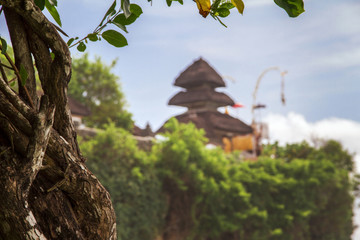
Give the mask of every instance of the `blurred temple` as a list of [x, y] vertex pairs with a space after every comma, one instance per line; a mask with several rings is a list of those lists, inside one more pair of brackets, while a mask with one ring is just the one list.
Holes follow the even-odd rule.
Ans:
[[[209, 140], [209, 144], [223, 147], [225, 151], [230, 152], [234, 150], [241, 150], [253, 152], [255, 144], [257, 145], [255, 136], [253, 134], [253, 128], [237, 118], [235, 118], [226, 113], [222, 113], [216, 110], [220, 107], [232, 106], [236, 103], [224, 93], [215, 91], [215, 88], [221, 87], [225, 87], [225, 83], [222, 78], [207, 62], [200, 58], [191, 65], [184, 71], [183, 71], [175, 81], [174, 85], [186, 89], [181, 91], [171, 98], [168, 104], [178, 106], [187, 107], [188, 110], [184, 113], [175, 117], [179, 122], [184, 123], [193, 122], [197, 128], [201, 128], [205, 130], [206, 136]], [[157, 131], [163, 132], [163, 126]]]
[[79, 136], [86, 137], [84, 138], [91, 137], [92, 137], [96, 135], [97, 130], [92, 128], [86, 127], [84, 123], [83, 122], [83, 117], [85, 117], [91, 115], [91, 112], [89, 108], [88, 108], [84, 105], [70, 96], [68, 96], [68, 102], [71, 113], [72, 118], [75, 129]]
[[79, 128], [83, 123], [82, 122], [82, 118], [90, 115], [91, 113], [91, 112], [87, 107], [70, 96], [68, 96], [68, 102], [72, 117], [72, 118], [75, 128]]
[[[80, 136], [85, 138], [89, 138], [95, 136], [100, 129], [91, 128], [87, 127], [83, 122], [83, 117], [90, 116], [91, 112], [87, 107], [70, 96], [68, 96], [68, 102], [76, 132]], [[132, 132], [133, 136], [137, 141], [139, 147], [144, 150], [150, 151], [154, 137], [154, 134], [148, 122], [144, 130], [136, 125], [133, 126]]]

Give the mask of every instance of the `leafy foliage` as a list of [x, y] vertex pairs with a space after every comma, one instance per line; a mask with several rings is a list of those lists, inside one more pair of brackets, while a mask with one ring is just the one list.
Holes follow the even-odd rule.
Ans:
[[[191, 221], [186, 231], [191, 232], [191, 239], [228, 239], [237, 236], [242, 239], [349, 239], [352, 231], [352, 197], [349, 193], [351, 186], [348, 176], [347, 168], [338, 169], [336, 161], [329, 159], [325, 149], [330, 148], [333, 156], [343, 156], [344, 151], [335, 143], [336, 149], [330, 146], [316, 150], [303, 143], [304, 147], [294, 150], [294, 146], [282, 149], [286, 156], [289, 152], [293, 155], [291, 161], [264, 157], [257, 162], [240, 162], [234, 159], [226, 157], [222, 151], [205, 149], [204, 144], [205, 140], [201, 131], [195, 129], [192, 125], [186, 126], [171, 120], [166, 127], [169, 132], [165, 134], [167, 140], [154, 147], [158, 157], [158, 167], [162, 172], [161, 178], [164, 185], [164, 190], [170, 197], [168, 220], [174, 215], [178, 216], [178, 208], [174, 207], [183, 204], [182, 212], [187, 211], [187, 216], [181, 219], [186, 222]], [[310, 159], [304, 152], [317, 152], [317, 159]]]
[[[317, 150], [304, 142], [281, 147], [276, 144], [266, 147], [265, 154], [256, 162], [241, 161], [234, 155], [226, 155], [222, 149], [208, 149], [204, 146], [207, 141], [202, 130], [197, 130], [193, 124], [179, 124], [176, 119], [172, 119], [165, 125], [166, 131], [163, 135], [164, 139], [155, 143], [150, 154], [146, 154], [136, 149], [134, 141], [121, 130], [111, 126], [89, 143], [82, 144], [82, 148], [88, 158], [88, 164], [110, 190], [120, 219], [119, 235], [126, 239], [153, 239], [138, 235], [146, 232], [147, 236], [154, 236], [162, 233], [165, 239], [201, 239], [288, 240], [292, 239], [307, 240], [327, 240], [350, 239], [353, 228], [352, 221], [352, 208], [353, 198], [350, 192], [352, 188], [352, 181], [349, 177], [348, 161], [352, 162], [351, 156], [336, 141], [329, 141]], [[121, 205], [116, 205], [117, 200], [121, 198]], [[142, 223], [133, 225], [133, 221]], [[143, 231], [141, 225], [148, 229]], [[140, 212], [140, 215], [131, 215]]]
[[154, 239], [157, 233], [155, 229], [160, 229], [164, 212], [164, 198], [161, 192], [160, 184], [156, 175], [152, 162], [148, 159], [144, 153], [137, 148], [136, 142], [129, 133], [122, 129], [116, 128], [114, 124], [106, 125], [105, 130], [87, 142], [82, 142], [80, 146], [83, 153], [88, 159], [87, 164], [90, 169], [94, 172], [101, 182], [110, 193], [117, 217], [117, 224], [118, 238], [124, 240], [135, 240]]
[[304, 141], [298, 144], [287, 144], [286, 147], [280, 147], [277, 142], [274, 144], [265, 146], [263, 153], [263, 155], [270, 156], [276, 158], [281, 158], [288, 162], [294, 159], [307, 159], [320, 160], [325, 159], [330, 161], [339, 169], [343, 169], [351, 172], [354, 168], [353, 155], [348, 152], [348, 151], [343, 149], [340, 143], [334, 140], [330, 140], [322, 142], [320, 148], [315, 148], [311, 147], [308, 143]]
[[116, 63], [116, 60], [109, 66], [105, 65], [98, 56], [94, 61], [90, 61], [86, 53], [82, 58], [76, 59], [73, 60], [73, 72], [68, 91], [70, 96], [81, 102], [91, 110], [91, 116], [85, 117], [85, 121], [88, 126], [97, 127], [102, 127], [111, 121], [118, 127], [121, 127], [130, 130], [133, 126], [133, 122], [131, 118], [131, 114], [125, 109], [125, 99], [119, 84], [119, 78], [111, 72]]
[[[121, 0], [121, 5], [116, 11], [117, 2], [118, 1], [114, 0], [112, 4], [105, 14], [99, 25], [94, 29], [94, 31], [78, 41], [79, 37], [70, 38], [67, 43], [70, 48], [77, 45], [77, 51], [84, 52], [86, 48], [87, 40], [88, 39], [93, 42], [100, 40], [102, 36], [108, 43], [116, 47], [123, 47], [127, 45], [127, 41], [125, 37], [119, 32], [115, 30], [111, 29], [104, 31], [106, 29], [110, 26], [115, 26], [121, 30], [127, 33], [126, 25], [132, 24], [142, 13], [141, 7], [136, 4], [130, 4], [129, 0]], [[74, 43], [75, 39], [77, 41]]]

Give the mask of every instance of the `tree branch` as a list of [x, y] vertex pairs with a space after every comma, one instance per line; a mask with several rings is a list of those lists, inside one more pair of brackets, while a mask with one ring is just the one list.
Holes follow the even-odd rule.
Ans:
[[54, 60], [51, 62], [50, 77], [42, 80], [44, 93], [49, 96], [50, 102], [55, 104], [56, 110], [55, 114], [54, 127], [68, 142], [72, 143], [72, 145], [77, 154], [80, 155], [80, 153], [76, 139], [76, 135], [72, 121], [70, 111], [67, 104], [67, 85], [71, 77], [71, 59], [70, 52], [67, 45], [63, 40], [52, 23], [45, 17], [40, 9], [30, 0], [24, 0], [10, 1], [0, 0], [0, 3], [7, 7], [12, 9], [18, 13], [26, 22], [29, 27], [35, 32], [55, 55]]
[[11, 104], [31, 123], [35, 114], [35, 109], [31, 109], [28, 105], [26, 105], [23, 101], [6, 83], [1, 77], [0, 79], [0, 90]]
[[23, 169], [24, 176], [26, 176], [29, 178], [27, 181], [29, 185], [29, 189], [22, 193], [27, 195], [30, 187], [42, 165], [42, 163], [48, 143], [53, 123], [55, 109], [54, 105], [50, 104], [48, 98], [45, 94], [41, 99], [39, 112], [36, 116], [36, 119], [33, 124], [33, 136], [29, 139], [29, 143], [26, 150], [28, 162]]
[[[36, 87], [35, 72], [33, 66], [32, 58], [27, 39], [27, 36], [22, 18], [13, 10], [8, 8], [4, 8], [6, 20], [8, 26], [15, 58], [15, 64], [18, 71], [22, 66], [26, 71], [28, 76], [26, 80], [20, 78], [19, 74], [17, 74], [18, 78], [19, 93], [30, 105], [33, 109], [37, 100]], [[25, 84], [22, 82], [25, 81]]]

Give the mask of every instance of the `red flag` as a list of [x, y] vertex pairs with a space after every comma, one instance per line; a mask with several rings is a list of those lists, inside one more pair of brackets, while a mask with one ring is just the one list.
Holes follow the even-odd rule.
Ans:
[[235, 104], [231, 106], [234, 108], [242, 108], [246, 106], [240, 103], [235, 103]]

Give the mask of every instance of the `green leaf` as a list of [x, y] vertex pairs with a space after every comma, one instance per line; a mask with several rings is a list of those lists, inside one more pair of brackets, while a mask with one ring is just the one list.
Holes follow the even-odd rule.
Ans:
[[243, 14], [244, 8], [245, 7], [243, 1], [241, 0], [231, 0], [232, 4], [237, 8], [240, 14]]
[[126, 18], [130, 17], [131, 13], [130, 8], [130, 4], [129, 0], [121, 0], [121, 9], [122, 9], [124, 14]]
[[0, 37], [1, 45], [2, 45], [2, 49], [1, 53], [4, 54], [6, 53], [7, 49], [7, 44], [6, 40]]
[[21, 80], [21, 85], [24, 86], [25, 86], [27, 78], [28, 78], [28, 74], [24, 66], [23, 66], [21, 63], [19, 72]]
[[133, 14], [137, 16], [138, 18], [143, 12], [141, 8], [141, 7], [136, 4], [131, 4], [130, 7], [131, 14]]
[[120, 24], [116, 22], [111, 22], [122, 30], [126, 32], [127, 34], [128, 32], [125, 25]]
[[50, 0], [45, 0], [45, 6], [46, 8], [49, 12], [53, 18], [61, 28], [62, 24], [60, 19], [60, 16], [57, 10], [54, 5], [53, 5], [48, 1]]
[[100, 24], [100, 26], [102, 25], [108, 15], [109, 15], [115, 10], [116, 4], [116, 0], [115, 0], [106, 13], [103, 18]]
[[235, 7], [232, 3], [228, 2], [224, 3], [218, 7], [221, 8], [226, 8], [230, 10], [231, 9]]
[[57, 0], [49, 0], [50, 4], [56, 7], [57, 5]]
[[127, 20], [124, 14], [120, 14], [114, 18], [113, 23], [117, 23], [123, 25], [128, 25], [127, 22]]
[[90, 39], [89, 40], [94, 42], [98, 41], [98, 37], [96, 33], [91, 33], [93, 34], [89, 34], [86, 36]]
[[217, 12], [219, 15], [219, 17], [226, 17], [230, 14], [230, 10], [226, 8], [219, 8], [218, 7]]
[[216, 11], [217, 7], [218, 8], [221, 1], [222, 0], [215, 0], [211, 6], [211, 10]]
[[42, 10], [44, 10], [45, 4], [45, 0], [34, 0], [35, 4]]
[[133, 15], [128, 18], [126, 18], [124, 14], [119, 14], [118, 17], [117, 15], [113, 21], [113, 22], [126, 26], [124, 25], [129, 25], [135, 21], [137, 16]]
[[290, 17], [296, 17], [298, 16], [305, 11], [304, 8], [304, 4], [303, 0], [274, 0], [274, 1], [277, 5], [285, 10]]
[[53, 59], [54, 61], [55, 55], [52, 51], [50, 54], [52, 61]]
[[84, 52], [86, 49], [86, 44], [85, 46], [84, 42], [80, 42], [78, 46], [77, 45], [77, 50], [81, 52]]
[[[121, 27], [116, 24], [124, 25], [123, 26], [132, 24], [139, 16], [143, 13], [141, 7], [135, 4], [131, 4], [130, 6], [131, 14], [128, 18], [122, 13], [115, 17], [112, 23], [116, 25], [122, 29]], [[123, 29], [126, 33], [127, 31]]]
[[67, 45], [70, 46], [72, 44], [75, 39], [74, 38], [70, 38], [67, 42]]
[[128, 45], [126, 38], [120, 33], [114, 30], [108, 30], [104, 32], [103, 31], [102, 36], [107, 42], [116, 47], [123, 47], [127, 45]]
[[172, 0], [166, 0], [166, 2], [169, 8], [171, 6], [172, 2]]

